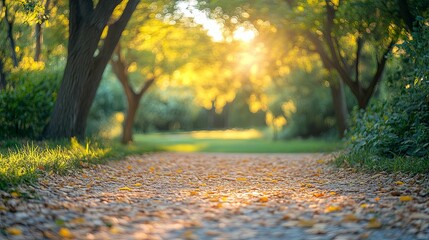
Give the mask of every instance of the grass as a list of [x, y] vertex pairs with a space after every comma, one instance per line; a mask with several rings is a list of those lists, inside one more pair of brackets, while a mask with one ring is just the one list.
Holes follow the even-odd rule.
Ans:
[[342, 148], [342, 143], [339, 141], [329, 141], [318, 139], [275, 141], [265, 138], [261, 135], [258, 135], [253, 132], [230, 131], [198, 132], [179, 133], [173, 134], [135, 134], [134, 139], [136, 145], [150, 145], [155, 148], [163, 151], [184, 152], [214, 152], [237, 153], [290, 153], [329, 152], [336, 151]]
[[[15, 142], [12, 144], [8, 144], [0, 149], [0, 189], [6, 190], [22, 184], [31, 184], [37, 181], [39, 177], [45, 174], [64, 174], [92, 164], [96, 164], [103, 163], [110, 159], [120, 159], [126, 155], [143, 153], [144, 152], [153, 151], [156, 149], [146, 146], [137, 146], [133, 145], [127, 146], [123, 146], [119, 144], [106, 144], [100, 145], [96, 143], [79, 144], [76, 139], [72, 138], [70, 142]], [[14, 147], [8, 146], [13, 145]]]
[[411, 173], [415, 174], [420, 173], [429, 173], [429, 158], [428, 156], [421, 158], [414, 157], [396, 156], [391, 158], [378, 156], [368, 151], [361, 151], [357, 153], [350, 153], [344, 154], [333, 161], [339, 167], [349, 167], [354, 168], [365, 171], [374, 172], [396, 172]]

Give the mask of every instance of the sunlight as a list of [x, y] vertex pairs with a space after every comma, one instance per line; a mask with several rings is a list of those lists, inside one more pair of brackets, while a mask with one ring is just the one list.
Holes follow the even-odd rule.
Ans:
[[253, 29], [249, 29], [242, 26], [240, 26], [235, 30], [233, 34], [233, 38], [238, 41], [246, 42], [250, 42], [251, 41], [256, 37], [257, 33], [257, 31]]
[[216, 131], [195, 131], [191, 133], [191, 136], [196, 139], [254, 139], [261, 138], [263, 134], [259, 131], [255, 129], [243, 130], [238, 130], [230, 129], [232, 130]]

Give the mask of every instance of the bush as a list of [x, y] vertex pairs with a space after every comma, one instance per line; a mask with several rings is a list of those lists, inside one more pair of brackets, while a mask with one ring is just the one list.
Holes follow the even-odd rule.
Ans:
[[389, 82], [389, 88], [392, 94], [388, 101], [371, 105], [366, 112], [361, 111], [356, 114], [353, 119], [354, 125], [350, 132], [350, 142], [352, 154], [367, 151], [381, 157], [405, 156], [412, 157], [424, 157], [429, 155], [429, 40], [429, 27], [422, 22], [418, 32], [413, 34], [413, 40], [405, 43], [400, 46], [406, 53], [403, 59], [402, 68], [395, 75], [390, 77]]
[[15, 137], [24, 137], [33, 138], [38, 137], [42, 133], [44, 126], [48, 123], [50, 114], [55, 102], [57, 89], [59, 85], [59, 81], [61, 76], [58, 71], [28, 70], [24, 69], [12, 72], [8, 77], [6, 88], [0, 91], [0, 139], [7, 139]]

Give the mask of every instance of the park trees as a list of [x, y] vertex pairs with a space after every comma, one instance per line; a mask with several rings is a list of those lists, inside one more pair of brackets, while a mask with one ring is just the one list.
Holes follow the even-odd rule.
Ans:
[[[86, 121], [91, 105], [105, 68], [119, 40], [121, 35], [140, 0], [119, 1], [121, 0], [107, 1], [100, 1], [95, 4], [92, 0], [80, 0], [78, 1], [69, 1], [69, 28], [68, 51], [67, 61], [61, 85], [58, 93], [58, 97], [53, 110], [50, 121], [44, 132], [44, 137], [49, 138], [55, 138], [70, 137], [74, 136], [83, 137], [86, 129]], [[102, 38], [103, 30], [107, 32], [105, 37]]]
[[[180, 21], [179, 16], [174, 16], [176, 22], [160, 13], [167, 7], [166, 1], [160, 1], [156, 2], [143, 2], [139, 5], [137, 10], [138, 16], [132, 19], [121, 41], [117, 46], [111, 59], [112, 70], [120, 82], [124, 90], [127, 101], [127, 112], [123, 128], [123, 132], [121, 141], [125, 144], [132, 141], [133, 126], [141, 98], [152, 85], [157, 82], [161, 85], [165, 85], [171, 78], [171, 76], [176, 70], [190, 61], [190, 59], [196, 60], [197, 55], [206, 53], [210, 50], [204, 48], [204, 41], [210, 41], [203, 31], [197, 26], [190, 27], [187, 23]], [[126, 44], [127, 48], [122, 47]]]

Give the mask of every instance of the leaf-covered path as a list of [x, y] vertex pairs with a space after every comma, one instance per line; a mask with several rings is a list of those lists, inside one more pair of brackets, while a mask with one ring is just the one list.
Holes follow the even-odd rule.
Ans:
[[429, 239], [429, 192], [427, 175], [412, 176], [393, 174], [381, 174], [371, 175], [332, 167], [326, 163], [328, 156], [312, 154], [215, 154], [155, 153], [126, 159], [105, 165], [89, 166], [82, 171], [68, 176], [48, 176], [42, 179], [39, 186], [33, 188], [10, 193], [1, 192], [0, 213], [0, 239], [62, 239], [66, 238], [87, 239], [366, 239]]

